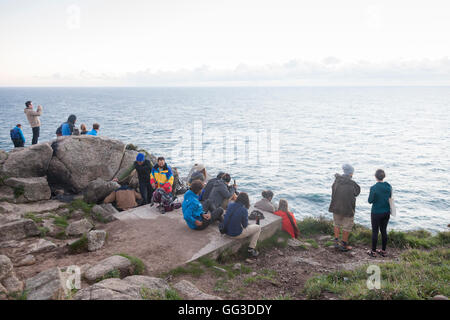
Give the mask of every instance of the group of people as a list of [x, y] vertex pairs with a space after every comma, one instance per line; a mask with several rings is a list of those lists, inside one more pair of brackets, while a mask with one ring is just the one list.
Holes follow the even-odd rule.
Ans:
[[[88, 135], [97, 136], [100, 128], [100, 125], [97, 123], [93, 123], [92, 130], [88, 131], [85, 124], [81, 124], [79, 130], [75, 125], [76, 119], [76, 115], [70, 115], [67, 121], [60, 125], [56, 131], [56, 136], [83, 135]], [[41, 105], [37, 106], [36, 111], [34, 109], [32, 101], [27, 101], [25, 104], [26, 108], [23, 110], [32, 129], [32, 145], [37, 144], [40, 134], [40, 130], [41, 124], [40, 117], [43, 113], [43, 109]], [[10, 136], [15, 148], [24, 147], [26, 141], [22, 130], [22, 126], [19, 122], [14, 128], [10, 130]]]
[[[333, 213], [334, 227], [334, 234], [335, 248], [344, 251], [348, 251], [353, 248], [348, 244], [348, 239], [354, 223], [356, 197], [360, 194], [361, 188], [353, 179], [354, 168], [348, 164], [342, 166], [343, 174], [336, 174], [334, 182], [332, 186], [332, 199], [328, 210]], [[378, 169], [375, 173], [376, 182], [370, 189], [368, 201], [372, 205], [371, 212], [372, 238], [372, 248], [366, 253], [373, 257], [378, 254], [382, 256], [386, 256], [386, 248], [388, 239], [387, 232], [387, 228], [391, 213], [391, 207], [390, 200], [392, 197], [392, 188], [390, 184], [384, 181], [386, 175], [383, 169]], [[377, 249], [378, 235], [381, 231], [382, 239], [382, 249]], [[342, 229], [342, 240], [339, 239]]]

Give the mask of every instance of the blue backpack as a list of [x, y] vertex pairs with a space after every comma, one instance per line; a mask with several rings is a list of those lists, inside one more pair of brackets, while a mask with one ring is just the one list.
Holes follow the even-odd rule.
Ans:
[[10, 135], [12, 140], [19, 139], [20, 139], [20, 136], [19, 131], [17, 127], [16, 127], [12, 129], [11, 128]]

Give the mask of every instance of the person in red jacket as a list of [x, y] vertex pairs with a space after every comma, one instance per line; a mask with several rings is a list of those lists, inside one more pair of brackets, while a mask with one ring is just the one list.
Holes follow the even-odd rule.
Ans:
[[288, 208], [288, 204], [287, 200], [283, 199], [281, 199], [280, 198], [278, 211], [274, 212], [274, 214], [279, 216], [282, 217], [282, 229], [288, 233], [293, 237], [291, 238], [298, 238], [300, 234], [295, 217], [294, 216], [289, 210]]

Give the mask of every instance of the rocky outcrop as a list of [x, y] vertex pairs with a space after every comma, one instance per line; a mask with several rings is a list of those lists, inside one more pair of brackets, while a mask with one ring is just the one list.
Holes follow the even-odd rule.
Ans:
[[114, 215], [119, 212], [111, 203], [107, 204], [95, 205], [92, 209], [92, 217], [96, 220], [102, 222], [110, 222], [116, 220], [115, 216]]
[[94, 282], [98, 280], [103, 278], [107, 274], [116, 270], [119, 271], [121, 278], [125, 277], [132, 274], [134, 269], [130, 260], [126, 258], [121, 256], [116, 255], [105, 259], [101, 261], [97, 264], [88, 269], [85, 273], [84, 276], [88, 282]]
[[66, 229], [66, 235], [71, 236], [80, 236], [86, 233], [92, 229], [93, 227], [92, 223], [90, 223], [87, 219], [84, 219], [70, 223]]
[[116, 278], [106, 279], [87, 288], [80, 290], [74, 297], [75, 300], [129, 300], [158, 299], [164, 299], [166, 290], [170, 289], [169, 285], [162, 279], [145, 276], [131, 276], [122, 280]]
[[29, 219], [21, 219], [19, 220], [0, 225], [0, 241], [15, 240], [20, 240], [28, 237], [40, 235], [40, 232], [35, 222]]
[[11, 261], [8, 257], [4, 255], [0, 255], [0, 292], [2, 291], [7, 294], [21, 293], [23, 290], [23, 283], [17, 278], [13, 269], [13, 265]]
[[31, 278], [27, 279], [25, 285], [25, 289], [27, 292], [27, 300], [61, 300], [65, 298], [68, 294], [68, 290], [64, 280], [64, 278], [59, 268], [56, 267], [42, 272]]
[[110, 181], [106, 181], [100, 178], [98, 178], [91, 182], [90, 182], [83, 192], [84, 201], [90, 203], [99, 203], [103, 201], [109, 194], [121, 186], [116, 182]]
[[181, 280], [181, 281], [175, 284], [174, 287], [185, 299], [190, 300], [222, 300], [221, 298], [216, 296], [210, 295], [198, 289], [195, 285], [190, 282], [186, 280]]
[[33, 177], [29, 178], [10, 178], [5, 181], [5, 184], [15, 190], [20, 190], [20, 194], [17, 194], [16, 199], [14, 202], [19, 203], [34, 202], [44, 200], [49, 200], [51, 197], [51, 191], [47, 181], [47, 177]]
[[44, 239], [40, 239], [35, 243], [31, 244], [27, 253], [28, 254], [34, 254], [50, 252], [56, 249], [57, 247], [57, 245], [50, 241]]
[[118, 171], [122, 162], [125, 149], [125, 145], [120, 141], [103, 137], [85, 136], [72, 136], [58, 139], [53, 145], [55, 151], [55, 155], [50, 162], [47, 175], [50, 183], [60, 185], [71, 191], [76, 193], [80, 192], [87, 187], [90, 182], [98, 178], [108, 181], [112, 180]]
[[87, 236], [88, 244], [88, 251], [93, 252], [91, 251], [96, 251], [100, 249], [104, 246], [106, 238], [107, 233], [103, 230], [94, 230], [89, 232]]
[[46, 175], [49, 164], [52, 157], [53, 151], [49, 144], [44, 143], [25, 148], [19, 148], [8, 153], [7, 159], [3, 163], [0, 168], [0, 173], [5, 176], [10, 177], [30, 178], [31, 177], [41, 177]]

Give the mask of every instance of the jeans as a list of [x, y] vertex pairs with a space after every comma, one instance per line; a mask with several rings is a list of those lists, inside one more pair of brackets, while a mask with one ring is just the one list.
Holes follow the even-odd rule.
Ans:
[[38, 143], [38, 139], [40, 134], [40, 127], [33, 127], [32, 130], [33, 133], [32, 144], [33, 145]]
[[376, 251], [378, 238], [378, 233], [380, 230], [382, 237], [382, 251], [386, 250], [387, 240], [388, 240], [387, 231], [387, 227], [389, 220], [390, 216], [390, 212], [386, 212], [388, 213], [377, 214], [379, 213], [372, 213], [371, 215], [372, 233], [372, 251]]
[[151, 182], [143, 182], [145, 183], [139, 182], [139, 188], [142, 198], [142, 203], [143, 205], [148, 204], [150, 203], [152, 198], [153, 192], [154, 191], [150, 183]]
[[14, 139], [12, 140], [15, 148], [20, 147], [24, 147], [24, 141], [20, 139]]
[[[194, 230], [203, 230], [206, 228], [215, 221], [220, 219], [222, 216], [224, 212], [225, 211], [221, 208], [216, 208], [211, 214], [211, 218], [208, 220], [203, 219], [202, 224], [201, 226], [196, 226], [196, 229]], [[204, 211], [205, 213], [208, 211]]]

